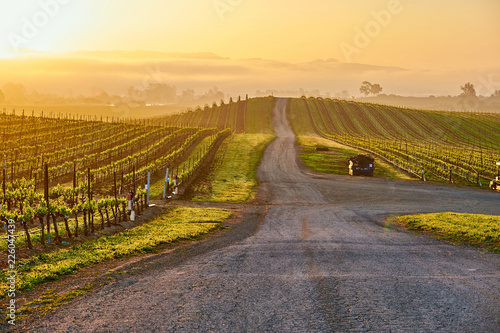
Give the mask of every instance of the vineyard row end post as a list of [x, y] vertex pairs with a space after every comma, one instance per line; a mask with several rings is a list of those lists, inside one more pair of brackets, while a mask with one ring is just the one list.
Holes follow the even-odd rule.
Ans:
[[166, 173], [164, 187], [163, 195], [163, 199], [166, 199], [166, 194], [168, 190], [169, 174], [169, 169], [167, 166]]
[[152, 172], [148, 171], [147, 176], [147, 190], [146, 205], [149, 206], [150, 189], [150, 179], [151, 173]]

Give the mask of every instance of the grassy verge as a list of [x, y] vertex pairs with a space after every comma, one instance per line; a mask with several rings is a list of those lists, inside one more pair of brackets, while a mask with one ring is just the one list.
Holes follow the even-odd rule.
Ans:
[[397, 217], [397, 221], [412, 230], [418, 231], [431, 232], [439, 236], [440, 239], [462, 244], [487, 246], [490, 251], [500, 253], [500, 216], [481, 215], [450, 213], [431, 213], [433, 214], [410, 215]]
[[[16, 321], [24, 319], [36, 314], [43, 315], [53, 312], [60, 306], [70, 302], [73, 299], [83, 295], [95, 288], [95, 285], [88, 285], [63, 294], [56, 293], [55, 290], [47, 290], [37, 299], [24, 303], [24, 305], [16, 310]], [[4, 320], [5, 321], [12, 319], [7, 316]]]
[[[103, 237], [76, 245], [66, 249], [61, 249], [47, 254], [43, 253], [26, 260], [19, 261], [17, 267], [16, 286], [18, 291], [28, 290], [37, 284], [56, 279], [60, 276], [73, 273], [86, 266], [112, 259], [153, 251], [156, 246], [181, 240], [194, 239], [213, 230], [220, 228], [220, 223], [231, 216], [227, 210], [213, 209], [187, 208], [179, 207], [172, 209], [150, 222], [111, 236]], [[9, 287], [6, 279], [10, 276], [4, 270], [0, 275], [0, 297], [5, 297]]]
[[[354, 155], [364, 153], [330, 140], [318, 137], [302, 136], [297, 137], [297, 143], [302, 146], [302, 150], [299, 155], [305, 165], [319, 172], [342, 175], [348, 175], [349, 158]], [[377, 158], [375, 160], [375, 168], [374, 177], [378, 177], [392, 179], [411, 179], [409, 176]], [[328, 151], [316, 151], [317, 147], [328, 148]]]
[[275, 137], [267, 134], [238, 134], [227, 139], [225, 146], [220, 149], [216, 156], [216, 160], [220, 162], [208, 179], [211, 184], [211, 189], [204, 188], [199, 190], [204, 194], [194, 198], [194, 200], [201, 201], [228, 202], [244, 202], [252, 196], [253, 191], [257, 184], [256, 177], [256, 169], [266, 146]]

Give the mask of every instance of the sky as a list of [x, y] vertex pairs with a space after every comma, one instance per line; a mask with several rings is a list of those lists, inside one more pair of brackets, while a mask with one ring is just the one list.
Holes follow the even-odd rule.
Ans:
[[[409, 93], [446, 92], [445, 85], [461, 83], [468, 78], [477, 84], [486, 81], [484, 91], [488, 91], [500, 81], [500, 19], [500, 1], [496, 0], [418, 0], [312, 0], [308, 1], [290, 0], [126, 0], [26, 0], [20, 1], [0, 0], [0, 70], [5, 78], [16, 79], [10, 69], [14, 60], [29, 67], [38, 64], [37, 70], [18, 77], [29, 81], [30, 75], [39, 82], [44, 74], [45, 64], [40, 63], [41, 54], [26, 56], [26, 49], [44, 53], [44, 57], [58, 58], [62, 67], [67, 66], [68, 51], [127, 51], [142, 50], [169, 53], [212, 53], [225, 59], [223, 67], [231, 75], [226, 82], [221, 75], [211, 74], [194, 79], [193, 85], [235, 83], [251, 78], [251, 89], [259, 86], [257, 78], [269, 68], [275, 77], [270, 83], [263, 79], [262, 89], [275, 88], [291, 88], [290, 80], [296, 77], [295, 87], [329, 89], [327, 82], [340, 82], [342, 76], [354, 83], [364, 75], [385, 82], [394, 92]], [[364, 73], [348, 70], [348, 64], [361, 64], [383, 68], [400, 68], [400, 72], [391, 70], [373, 75], [373, 68], [367, 68]], [[113, 63], [127, 62], [128, 69], [134, 61], [143, 61], [142, 54], [122, 60], [116, 53], [111, 57], [101, 55], [101, 60]], [[305, 68], [300, 64], [308, 64], [317, 60], [326, 62], [327, 68]], [[406, 82], [400, 87], [397, 80], [413, 80], [418, 83], [414, 89]], [[193, 67], [213, 66], [203, 61]], [[261, 64], [249, 63], [250, 59], [262, 59]], [[331, 90], [342, 88], [332, 83]], [[338, 62], [335, 68], [331, 67], [333, 60]], [[39, 89], [40, 84], [32, 84]], [[236, 72], [230, 71], [232, 65]]]

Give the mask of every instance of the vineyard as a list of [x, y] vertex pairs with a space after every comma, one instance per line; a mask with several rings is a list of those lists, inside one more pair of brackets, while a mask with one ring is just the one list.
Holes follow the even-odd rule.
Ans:
[[208, 128], [217, 128], [218, 130], [231, 129], [235, 134], [248, 133], [274, 134], [274, 130], [272, 126], [272, 112], [274, 104], [274, 98], [270, 97], [261, 98], [243, 99], [239, 98], [235, 103], [231, 98], [228, 104], [221, 101], [220, 106], [215, 103], [211, 107], [207, 105], [203, 108], [197, 108], [196, 110], [166, 117], [156, 117], [155, 121], [173, 126], [199, 127]]
[[426, 180], [437, 180], [457, 183], [487, 185], [497, 174], [496, 162], [500, 160], [500, 115], [426, 111], [339, 100], [304, 97], [300, 99], [291, 99], [288, 105], [288, 118], [296, 135], [314, 136], [318, 135], [352, 147], [359, 148], [384, 159], [414, 176]]
[[[16, 244], [33, 248], [34, 244], [61, 243], [63, 237], [70, 239], [82, 234], [89, 235], [96, 231], [128, 219], [126, 193], [132, 190], [135, 194], [135, 211], [140, 214], [147, 202], [145, 186], [148, 176], [152, 182], [164, 178], [168, 168], [170, 180], [174, 173], [179, 174], [179, 181], [189, 176], [212, 150], [216, 149], [218, 143], [232, 133], [230, 129], [220, 131], [215, 128], [176, 127], [151, 121], [113, 122], [77, 120], [70, 117], [56, 118], [8, 115], [4, 112], [0, 116], [0, 131], [2, 138], [0, 149], [3, 158], [0, 218], [6, 233], [8, 219], [16, 221]], [[1, 244], [7, 247], [8, 237], [2, 237]], [[168, 186], [173, 185], [172, 179]]]
[[[136, 120], [124, 120], [116, 121], [94, 117], [78, 117], [60, 114], [56, 117], [36, 116], [15, 115], [15, 109], [8, 115], [5, 109], [0, 115], [0, 153], [3, 158], [0, 217], [6, 234], [9, 218], [16, 223], [16, 245], [31, 248], [53, 242], [60, 244], [66, 239], [93, 234], [97, 231], [129, 219], [126, 196], [129, 191], [134, 191], [135, 211], [139, 213], [147, 206], [147, 191], [143, 188], [147, 181], [160, 183], [169, 171], [168, 189], [173, 185], [173, 175], [177, 174], [179, 182], [190, 177], [210, 153], [216, 150], [221, 142], [232, 133], [272, 133], [271, 117], [274, 98], [259, 98], [234, 101], [197, 109], [177, 115]], [[8, 236], [0, 239], [1, 244], [7, 246]]]
[[[31, 248], [51, 242], [60, 243], [65, 239], [92, 234], [99, 230], [128, 219], [126, 195], [130, 191], [134, 192], [135, 211], [139, 212], [144, 209], [148, 200], [144, 186], [149, 178], [152, 183], [164, 180], [168, 169], [170, 180], [176, 173], [181, 181], [189, 177], [230, 133], [273, 134], [272, 112], [275, 101], [272, 97], [223, 102], [177, 115], [139, 120], [120, 121], [75, 119], [70, 116], [55, 118], [39, 116], [18, 116], [4, 112], [0, 116], [0, 152], [3, 158], [0, 217], [6, 235], [8, 219], [16, 221], [17, 244]], [[497, 174], [496, 163], [500, 158], [500, 115], [441, 112], [434, 112], [319, 98], [289, 99], [288, 115], [291, 126], [297, 135], [323, 137], [366, 151], [383, 159], [421, 179], [485, 185]], [[155, 186], [156, 193], [163, 193], [163, 187]], [[7, 246], [7, 237], [2, 237], [0, 243]]]

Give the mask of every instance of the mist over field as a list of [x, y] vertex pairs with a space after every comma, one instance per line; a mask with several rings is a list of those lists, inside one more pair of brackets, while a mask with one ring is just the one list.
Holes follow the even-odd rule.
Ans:
[[347, 97], [360, 96], [359, 87], [364, 80], [380, 82], [384, 89], [383, 93], [420, 97], [432, 95], [456, 95], [460, 93], [460, 85], [470, 81], [476, 83], [478, 94], [489, 96], [494, 92], [495, 84], [494, 79], [500, 76], [500, 68], [474, 72], [469, 70], [418, 70], [395, 66], [380, 66], [376, 64], [348, 63], [333, 59], [312, 59], [306, 62], [290, 62], [258, 58], [233, 59], [212, 53], [169, 53], [138, 51], [115, 51], [103, 52], [95, 52], [47, 53], [26, 53], [18, 57], [8, 58], [0, 60], [0, 71], [4, 74], [1, 79], [3, 84], [10, 82], [26, 85], [28, 91], [35, 90], [40, 93], [57, 94], [67, 97], [79, 95], [92, 95], [102, 89], [110, 94], [125, 94], [130, 87], [140, 88], [155, 83], [175, 85], [180, 92], [191, 89], [200, 94], [215, 86], [229, 94], [254, 94], [258, 91], [272, 90], [298, 94], [302, 91], [315, 91], [324, 96], [334, 96], [344, 90], [348, 92]]
[[[270, 95], [288, 97], [310, 96], [359, 100], [384, 104], [440, 110], [500, 112], [500, 97], [489, 98], [497, 92], [495, 78], [500, 76], [500, 71], [483, 72], [457, 71], [417, 71], [404, 68], [341, 62], [333, 59], [296, 63], [258, 59], [232, 59], [211, 53], [169, 53], [138, 51], [83, 52], [83, 51], [60, 54], [52, 53], [26, 53], [19, 57], [2, 59], [0, 63], [0, 72], [4, 73], [0, 87], [0, 106], [35, 108], [39, 112], [40, 106], [83, 105], [98, 105], [116, 108], [125, 106], [131, 111], [114, 113], [136, 117], [155, 116], [184, 110], [243, 96], [257, 97]], [[383, 90], [381, 95], [368, 97], [360, 93], [359, 88], [363, 81], [379, 82]], [[479, 99], [471, 101], [459, 97], [462, 84], [471, 81], [476, 83], [476, 91]], [[113, 115], [103, 109], [63, 110], [72, 113]], [[143, 105], [161, 105], [165, 107], [145, 113], [133, 112], [133, 108]]]

